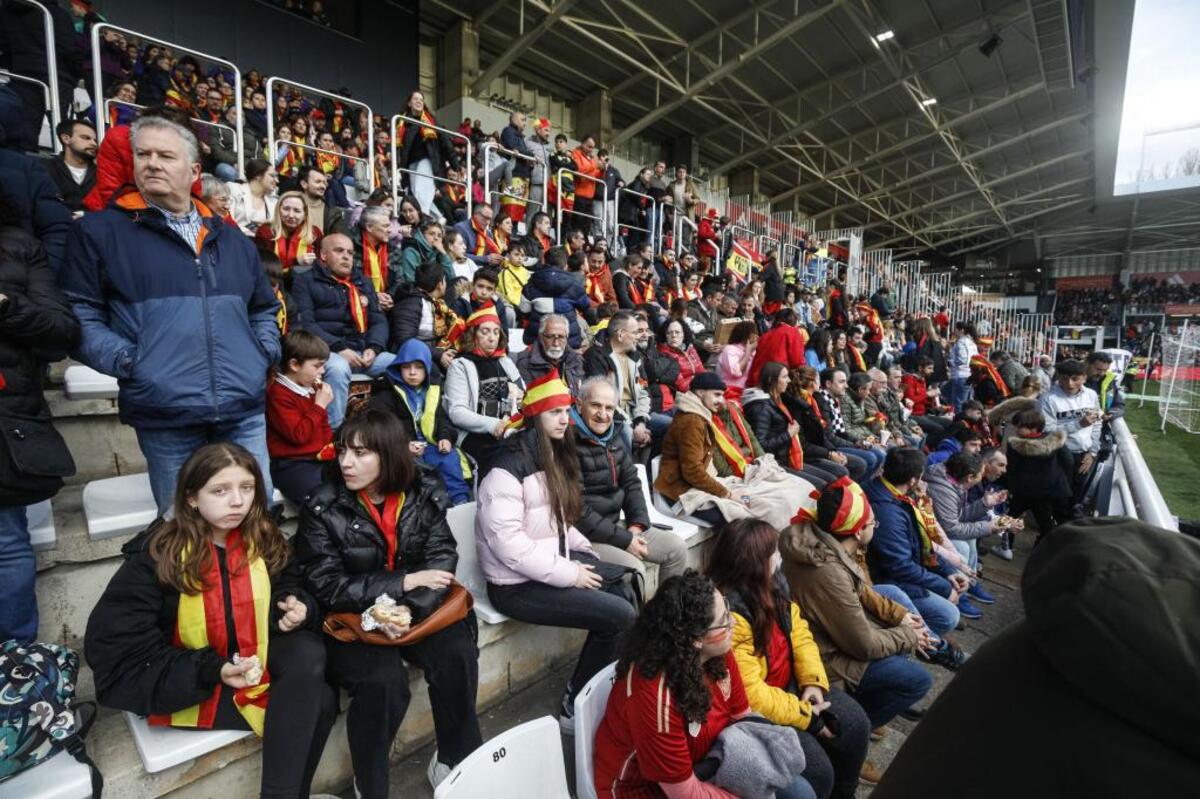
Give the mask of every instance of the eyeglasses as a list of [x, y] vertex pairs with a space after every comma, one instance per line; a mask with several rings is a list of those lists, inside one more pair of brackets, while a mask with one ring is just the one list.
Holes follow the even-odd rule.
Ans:
[[709, 627], [705, 630], [705, 634], [716, 631], [723, 631], [731, 629], [733, 626], [733, 622], [732, 615], [727, 606], [726, 609], [720, 621], [717, 625]]

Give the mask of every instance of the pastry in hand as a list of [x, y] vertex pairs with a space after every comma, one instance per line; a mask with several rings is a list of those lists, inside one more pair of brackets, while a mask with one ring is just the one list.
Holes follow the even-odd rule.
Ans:
[[403, 628], [411, 627], [412, 619], [411, 611], [407, 606], [398, 604], [376, 604], [369, 610], [372, 617], [378, 624], [391, 624]]
[[261, 681], [263, 677], [264, 671], [257, 655], [252, 655], [248, 657], [242, 657], [239, 662], [242, 664], [249, 663], [251, 667], [242, 674], [246, 681], [248, 686], [257, 686]]

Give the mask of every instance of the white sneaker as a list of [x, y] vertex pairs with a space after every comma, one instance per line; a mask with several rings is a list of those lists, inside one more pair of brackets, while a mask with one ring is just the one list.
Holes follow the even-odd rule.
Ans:
[[436, 748], [427, 768], [427, 779], [434, 790], [452, 771], [451, 767], [439, 761]]
[[1006, 546], [1002, 547], [997, 545], [991, 548], [991, 554], [1007, 561], [1012, 561], [1014, 556], [1011, 548]]

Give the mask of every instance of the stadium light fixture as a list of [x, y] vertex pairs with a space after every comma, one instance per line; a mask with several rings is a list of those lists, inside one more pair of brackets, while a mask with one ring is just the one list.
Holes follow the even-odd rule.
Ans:
[[881, 43], [893, 39], [895, 35], [893, 31], [889, 29], [871, 37], [871, 44], [879, 50]]
[[919, 103], [923, 107], [928, 107], [937, 104], [938, 100], [935, 98], [931, 97], [923, 100]]

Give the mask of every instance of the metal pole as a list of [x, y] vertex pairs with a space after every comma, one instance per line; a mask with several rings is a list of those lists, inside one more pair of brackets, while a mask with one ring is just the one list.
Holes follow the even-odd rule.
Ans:
[[1183, 350], [1183, 344], [1186, 339], [1186, 333], [1190, 320], [1185, 320], [1184, 325], [1180, 332], [1175, 361], [1172, 372], [1166, 401], [1160, 408], [1161, 419], [1160, 424], [1160, 432], [1165, 433], [1165, 427], [1176, 380], [1178, 376], [1179, 365]]
[[1148, 350], [1147, 360], [1146, 364], [1141, 393], [1141, 398], [1139, 401], [1139, 408], [1144, 406], [1148, 381], [1153, 364], [1153, 357], [1155, 338], [1158, 332], [1156, 331], [1151, 334]]
[[[58, 84], [57, 54], [56, 49], [53, 18], [47, 7], [36, 0], [21, 0], [41, 10], [44, 22], [44, 33], [47, 63], [47, 76], [50, 89], [50, 105], [51, 117], [50, 134], [54, 153], [61, 152], [61, 146], [55, 129], [63, 119]], [[95, 45], [96, 40], [93, 36], [94, 50], [98, 65], [98, 50]]]

